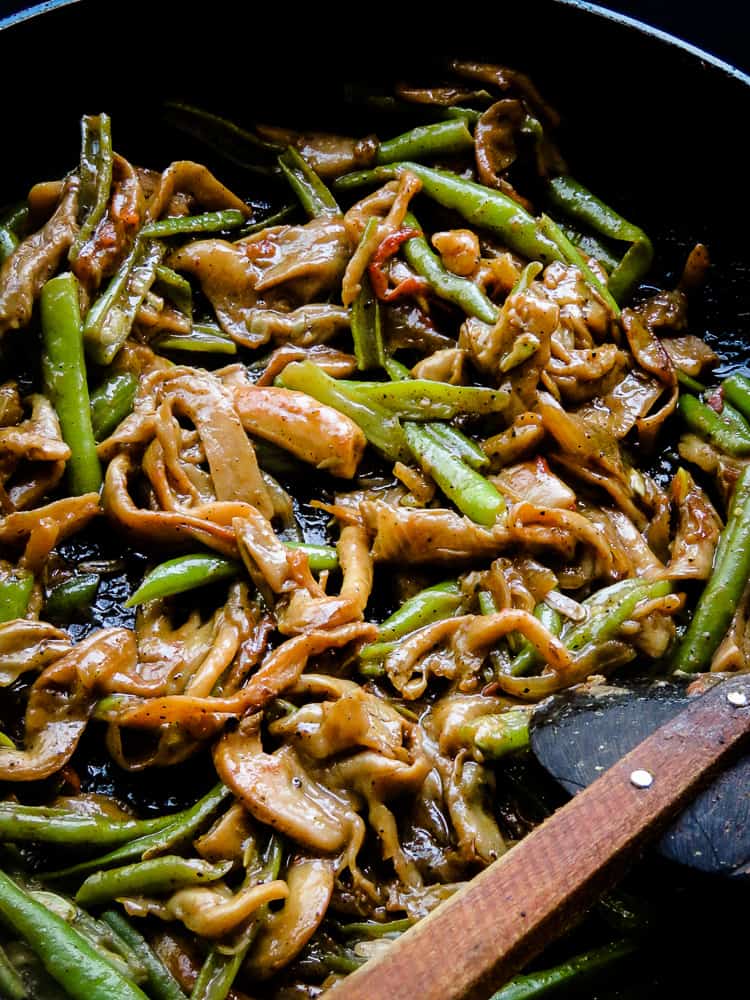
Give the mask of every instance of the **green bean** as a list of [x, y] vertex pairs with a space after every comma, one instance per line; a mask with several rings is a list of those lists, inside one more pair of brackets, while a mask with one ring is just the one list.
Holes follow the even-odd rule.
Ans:
[[470, 223], [498, 235], [509, 248], [530, 259], [547, 262], [563, 259], [559, 249], [543, 232], [538, 221], [515, 201], [500, 191], [494, 190], [450, 172], [427, 167], [408, 161], [347, 175], [339, 179], [334, 186], [338, 190], [349, 190], [374, 181], [388, 180], [406, 170], [414, 174], [422, 181], [422, 192], [445, 208], [454, 210]]
[[5, 226], [0, 226], [0, 265], [12, 255], [20, 242], [13, 232]]
[[58, 585], [50, 591], [44, 606], [44, 619], [54, 623], [63, 623], [72, 620], [77, 614], [89, 609], [94, 600], [99, 585], [100, 577], [96, 574], [82, 574], [73, 577]]
[[170, 124], [193, 137], [224, 157], [228, 161], [236, 165], [254, 172], [263, 171], [253, 159], [258, 156], [281, 152], [283, 146], [260, 138], [255, 134], [242, 128], [232, 121], [200, 108], [180, 102], [169, 101], [164, 103], [165, 117]]
[[185, 351], [193, 353], [207, 353], [229, 355], [234, 355], [238, 352], [235, 342], [225, 335], [221, 329], [207, 324], [193, 324], [190, 334], [165, 334], [156, 338], [152, 345], [160, 350], [170, 350]]
[[23, 981], [17, 970], [10, 961], [4, 949], [0, 945], [0, 995], [9, 1000], [26, 1000], [29, 996]]
[[376, 163], [380, 165], [393, 163], [395, 161], [449, 156], [462, 153], [474, 147], [474, 140], [464, 116], [460, 116], [436, 123], [417, 127], [407, 132], [380, 143], [376, 157]]
[[[121, 847], [104, 855], [82, 862], [70, 867], [44, 874], [45, 880], [70, 879], [139, 859], [147, 859], [160, 854], [179, 844], [191, 840], [232, 793], [224, 786], [219, 784], [214, 787], [193, 806], [181, 812], [159, 818], [159, 825], [153, 830], [131, 835]], [[101, 841], [95, 840], [96, 846], [102, 846]], [[3, 827], [0, 823], [0, 841]]]
[[678, 405], [680, 414], [689, 429], [731, 456], [741, 456], [750, 455], [750, 426], [746, 430], [731, 423], [727, 413], [723, 418], [710, 407], [689, 394], [681, 394]]
[[613, 638], [623, 624], [632, 614], [637, 605], [646, 600], [651, 600], [673, 593], [673, 582], [666, 580], [647, 582], [637, 579], [627, 579], [600, 590], [583, 602], [589, 613], [587, 619], [580, 623], [568, 623], [563, 629], [560, 636], [561, 640], [570, 652], [580, 652], [584, 647], [595, 644], [600, 644]]
[[[264, 904], [255, 912], [251, 924], [243, 933], [239, 945], [235, 946], [232, 954], [227, 954], [214, 947], [209, 953], [191, 992], [190, 1000], [224, 1000], [231, 989], [234, 980], [268, 912], [268, 905]], [[281, 841], [273, 835], [267, 848], [264, 862], [257, 877], [260, 882], [272, 881], [277, 878], [281, 865], [283, 854]]]
[[338, 930], [346, 936], [354, 936], [375, 939], [386, 937], [397, 936], [409, 929], [415, 921], [408, 917], [384, 922], [373, 920], [354, 922], [347, 924], [338, 924]]
[[24, 617], [26, 613], [34, 584], [34, 575], [26, 569], [13, 569], [0, 576], [0, 623]]
[[96, 116], [85, 115], [81, 120], [82, 138], [81, 158], [79, 172], [80, 178], [78, 219], [80, 227], [70, 251], [70, 260], [74, 262], [104, 216], [109, 198], [112, 183], [113, 157], [110, 117], [103, 113]]
[[330, 406], [352, 419], [360, 428], [369, 442], [390, 461], [408, 460], [409, 454], [401, 425], [397, 417], [389, 409], [374, 403], [366, 403], [359, 394], [328, 375], [310, 361], [289, 363], [275, 381], [277, 385], [305, 392], [320, 402]]
[[151, 600], [160, 599], [185, 592], [211, 583], [236, 577], [241, 571], [241, 566], [237, 562], [218, 555], [207, 553], [198, 553], [175, 558], [160, 564], [148, 573], [141, 584], [125, 603], [125, 607], [133, 607]]
[[232, 861], [214, 865], [201, 859], [186, 859], [177, 855], [164, 855], [117, 868], [94, 873], [87, 878], [78, 890], [75, 899], [81, 906], [91, 906], [129, 895], [158, 895], [171, 893], [183, 887], [206, 884], [223, 878], [232, 868]]
[[80, 933], [71, 927], [57, 914], [25, 892], [4, 872], [0, 871], [0, 915], [5, 923], [27, 943], [40, 959], [48, 972], [74, 1000], [148, 1000], [142, 990], [112, 967], [89, 943]]
[[673, 669], [691, 673], [708, 669], [711, 659], [728, 629], [750, 575], [750, 466], [745, 466], [735, 488], [729, 515], [715, 555], [713, 571], [699, 600], [689, 625], [678, 647], [673, 660]]
[[407, 421], [403, 429], [408, 444], [416, 460], [435, 481], [446, 496], [457, 506], [459, 510], [477, 523], [488, 527], [493, 525], [506, 508], [504, 497], [490, 482], [443, 447], [439, 440], [431, 435], [430, 429]]
[[[407, 240], [403, 246], [404, 255], [414, 271], [429, 282], [431, 288], [439, 297], [455, 304], [467, 314], [490, 324], [495, 324], [501, 312], [489, 299], [478, 285], [472, 281], [448, 271], [437, 254], [432, 250], [426, 238], [422, 235]], [[404, 220], [405, 226], [422, 231], [421, 227], [412, 213], [407, 213]]]
[[549, 183], [548, 191], [551, 204], [569, 217], [585, 224], [599, 234], [612, 239], [633, 244], [609, 275], [608, 288], [615, 300], [622, 301], [650, 268], [653, 258], [653, 245], [644, 231], [626, 220], [582, 185], [569, 176], [558, 176]]
[[[369, 279], [365, 273], [362, 278], [360, 291], [352, 306], [351, 315], [351, 329], [358, 370], [383, 367], [385, 360], [385, 353], [381, 325], [380, 302], [374, 294]], [[378, 223], [376, 218], [372, 217], [365, 228], [360, 245], [367, 242]]]
[[411, 374], [408, 368], [400, 362], [391, 357], [387, 357], [384, 363], [384, 367], [389, 377], [393, 381], [400, 381], [412, 378]]
[[155, 269], [155, 276], [156, 282], [164, 293], [177, 308], [188, 316], [192, 316], [192, 288], [189, 281], [180, 274], [163, 264], [158, 264]]
[[232, 235], [234, 242], [269, 228], [286, 222], [298, 212], [298, 206], [295, 204], [287, 204], [261, 221], [250, 223]]
[[104, 848], [120, 845], [135, 838], [161, 831], [171, 823], [173, 817], [161, 817], [148, 820], [116, 820], [101, 816], [84, 815], [66, 810], [39, 806], [30, 806], [13, 803], [0, 803], [0, 842], [17, 842], [30, 841], [72, 846]]
[[0, 215], [0, 226], [8, 230], [19, 240], [25, 237], [28, 233], [29, 228], [30, 210], [26, 201], [21, 201], [6, 207]]
[[17, 939], [5, 943], [5, 949], [8, 957], [15, 969], [19, 972], [26, 987], [31, 1000], [62, 1000], [63, 994], [58, 984], [47, 972], [36, 954], [24, 941]]
[[431, 433], [445, 448], [472, 468], [478, 470], [486, 468], [489, 464], [489, 458], [480, 446], [456, 428], [451, 425], [435, 421], [428, 424]]
[[146, 980], [146, 971], [138, 958], [127, 943], [122, 941], [112, 932], [111, 928], [82, 909], [69, 897], [46, 890], [40, 890], [28, 879], [20, 873], [14, 873], [14, 877], [20, 888], [29, 893], [32, 898], [60, 916], [72, 929], [76, 931], [118, 972], [139, 985]]
[[278, 162], [286, 179], [303, 208], [310, 218], [339, 215], [340, 209], [332, 194], [314, 170], [294, 147], [290, 146], [278, 158]]
[[463, 599], [460, 586], [456, 580], [448, 580], [422, 590], [406, 601], [378, 627], [378, 641], [396, 640], [426, 625], [450, 616], [458, 609]]
[[579, 250], [574, 245], [561, 228], [548, 216], [542, 215], [540, 225], [545, 233], [558, 247], [566, 262], [578, 268], [590, 286], [595, 290], [610, 309], [615, 317], [619, 318], [621, 314], [620, 308], [609, 289], [594, 272]]
[[335, 548], [331, 546], [307, 543], [301, 543], [288, 541], [283, 543], [289, 548], [302, 551], [306, 553], [308, 557], [308, 564], [311, 571], [316, 572], [329, 571], [337, 569], [339, 564], [337, 552]]
[[632, 954], [636, 949], [636, 943], [626, 940], [620, 940], [583, 953], [552, 968], [514, 977], [508, 984], [494, 994], [489, 1000], [533, 1000], [566, 985], [584, 980]]
[[570, 241], [584, 254], [597, 260], [609, 274], [617, 267], [619, 260], [603, 243], [594, 236], [582, 232], [569, 225], [562, 225], [561, 229]]
[[16, 749], [16, 745], [4, 732], [0, 731], [0, 748], [4, 747], [10, 749]]
[[526, 749], [529, 744], [529, 722], [530, 710], [525, 708], [513, 708], [501, 713], [478, 717], [459, 727], [458, 737], [461, 741], [474, 748], [486, 759], [497, 760], [511, 753]]
[[[528, 639], [524, 638], [519, 650], [511, 662], [509, 671], [512, 676], [522, 676], [539, 663], [541, 659], [538, 652], [534, 646]], [[560, 634], [563, 624], [562, 619], [558, 612], [541, 601], [534, 609], [534, 615], [544, 626], [550, 632], [556, 636]]]
[[675, 372], [677, 380], [680, 385], [694, 393], [703, 393], [707, 387], [702, 383], [690, 376], [679, 368], [680, 367], [675, 366]]
[[160, 239], [174, 236], [207, 232], [217, 232], [229, 230], [238, 227], [245, 221], [245, 217], [239, 209], [226, 209], [221, 211], [208, 212], [193, 216], [178, 216], [166, 218], [148, 223], [142, 227], [139, 236], [143, 239]]
[[461, 414], [484, 415], [501, 412], [507, 407], [509, 396], [505, 390], [482, 387], [457, 385], [426, 379], [411, 379], [392, 382], [361, 382], [338, 379], [338, 384], [368, 405], [383, 407], [400, 418], [419, 421], [449, 420]]
[[102, 482], [101, 471], [93, 433], [83, 348], [78, 283], [73, 273], [65, 273], [49, 280], [42, 289], [40, 302], [43, 351], [42, 367], [46, 394], [54, 406], [59, 419], [63, 438], [72, 451], [66, 467], [70, 492], [75, 495], [99, 491]]
[[742, 416], [750, 421], [750, 378], [740, 373], [734, 373], [722, 382], [723, 399], [733, 405]]
[[138, 239], [105, 291], [88, 311], [84, 326], [84, 338], [87, 351], [94, 362], [103, 366], [110, 365], [129, 335], [138, 310], [155, 279], [155, 270], [166, 250], [163, 245], [153, 241]]
[[[477, 444], [455, 427], [439, 421], [427, 423], [431, 432], [447, 450], [472, 468], [478, 470], [485, 468], [489, 465], [489, 458]], [[385, 359], [384, 366], [389, 377], [394, 382], [404, 381], [412, 378], [408, 368], [391, 357]]]
[[108, 924], [119, 938], [126, 942], [137, 956], [146, 970], [149, 994], [155, 1000], [186, 1000], [185, 995], [172, 975], [144, 938], [120, 912], [108, 909], [102, 915], [102, 920]]
[[128, 372], [112, 374], [91, 394], [90, 400], [92, 427], [96, 442], [100, 442], [110, 435], [114, 430], [132, 411], [139, 384], [136, 376]]

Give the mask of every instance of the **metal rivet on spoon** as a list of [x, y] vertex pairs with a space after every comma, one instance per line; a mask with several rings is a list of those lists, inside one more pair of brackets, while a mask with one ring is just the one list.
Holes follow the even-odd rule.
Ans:
[[727, 695], [727, 701], [734, 707], [746, 707], [748, 704], [748, 697], [744, 692], [737, 690], [732, 690]]
[[635, 787], [643, 789], [650, 787], [654, 781], [654, 777], [648, 770], [638, 769], [632, 772], [630, 776], [630, 781]]

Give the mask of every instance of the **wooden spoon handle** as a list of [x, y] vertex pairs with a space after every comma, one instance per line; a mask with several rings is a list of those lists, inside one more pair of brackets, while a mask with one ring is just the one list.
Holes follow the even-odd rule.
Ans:
[[603, 893], [614, 884], [645, 840], [656, 835], [750, 732], [750, 675], [739, 675], [714, 687], [650, 736], [507, 853], [401, 937], [383, 955], [372, 960], [328, 991], [334, 1000], [484, 1000], [560, 934]]

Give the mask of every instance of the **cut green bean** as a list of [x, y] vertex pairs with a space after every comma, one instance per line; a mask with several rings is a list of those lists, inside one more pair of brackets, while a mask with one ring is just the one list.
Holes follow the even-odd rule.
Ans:
[[548, 191], [551, 204], [569, 217], [588, 226], [597, 233], [608, 238], [632, 244], [609, 276], [608, 285], [609, 290], [616, 301], [621, 302], [648, 271], [653, 259], [653, 245], [644, 231], [626, 220], [582, 185], [569, 176], [559, 176], [550, 181]]
[[[104, 855], [90, 859], [67, 868], [45, 874], [44, 879], [51, 880], [81, 877], [90, 873], [118, 866], [128, 862], [156, 856], [193, 839], [226, 800], [231, 797], [231, 792], [221, 784], [217, 784], [193, 806], [179, 813], [159, 818], [159, 825], [154, 830], [131, 834], [122, 846]], [[97, 839], [90, 842], [98, 847], [107, 846]], [[3, 826], [0, 822], [0, 841], [2, 837]]]
[[621, 940], [586, 952], [566, 961], [555, 967], [515, 977], [505, 986], [494, 994], [489, 1000], [535, 1000], [567, 985], [580, 982], [587, 982], [590, 977], [633, 954], [637, 946], [633, 941]]
[[[268, 912], [268, 905], [264, 904], [255, 912], [252, 922], [242, 935], [241, 941], [233, 950], [233, 954], [227, 954], [214, 947], [209, 953], [191, 992], [190, 1000], [225, 1000], [242, 965]], [[281, 865], [283, 854], [281, 841], [273, 835], [266, 851], [264, 862], [257, 879], [262, 882], [272, 881], [277, 878]]]
[[11, 962], [2, 946], [0, 946], [0, 995], [7, 1000], [29, 1000], [29, 995], [24, 984], [23, 980], [18, 972]]
[[34, 584], [34, 575], [26, 569], [13, 569], [5, 573], [0, 573], [0, 623], [24, 617], [27, 611]]
[[362, 382], [338, 380], [338, 384], [368, 405], [383, 407], [397, 416], [405, 419], [421, 421], [449, 420], [461, 414], [484, 415], [501, 412], [507, 407], [509, 396], [505, 390], [482, 387], [456, 385], [427, 379], [410, 379], [390, 382]]
[[176, 236], [207, 232], [221, 232], [237, 228], [246, 220], [244, 215], [239, 209], [227, 209], [220, 211], [208, 212], [193, 216], [179, 216], [166, 218], [148, 223], [140, 231], [140, 239], [161, 239]]
[[278, 157], [278, 162], [287, 181], [303, 208], [310, 218], [339, 215], [340, 209], [332, 194], [314, 170], [294, 147], [290, 146]]
[[706, 386], [683, 371], [679, 367], [675, 366], [675, 372], [679, 385], [693, 393], [700, 394], [706, 391]]
[[467, 221], [499, 236], [508, 247], [531, 260], [540, 260], [546, 263], [563, 259], [559, 249], [543, 232], [538, 221], [513, 199], [503, 193], [450, 172], [428, 167], [412, 162], [401, 162], [344, 176], [334, 185], [338, 190], [355, 189], [361, 185], [390, 179], [407, 170], [417, 176], [422, 182], [422, 192], [445, 208], [454, 210]]
[[92, 428], [90, 406], [84, 357], [78, 282], [73, 274], [65, 273], [49, 280], [42, 289], [40, 303], [43, 350], [42, 366], [45, 390], [58, 415], [63, 438], [72, 451], [66, 469], [70, 492], [75, 495], [99, 491], [102, 482], [101, 469]]
[[84, 245], [88, 242], [105, 213], [111, 190], [113, 166], [113, 156], [110, 117], [103, 113], [96, 116], [84, 115], [81, 121], [82, 137], [81, 157], [79, 170], [80, 182], [78, 201], [79, 207], [78, 211], [80, 227], [70, 250], [70, 260], [75, 261]]
[[[505, 499], [490, 482], [443, 447], [439, 440], [433, 437], [429, 428], [406, 422], [403, 429], [408, 445], [418, 463], [435, 481], [446, 496], [457, 506], [460, 511], [477, 523], [490, 527], [506, 509]], [[399, 385], [406, 383], [393, 383]]]
[[673, 660], [673, 669], [691, 673], [708, 669], [713, 656], [730, 625], [750, 575], [750, 466], [745, 466], [735, 488], [729, 515], [715, 554], [713, 571], [699, 600], [687, 630], [678, 647]]
[[132, 607], [153, 600], [160, 599], [182, 593], [218, 581], [232, 579], [241, 572], [241, 564], [221, 556], [207, 553], [199, 553], [170, 559], [156, 567], [148, 573], [138, 588], [125, 603], [125, 607]]
[[489, 464], [489, 458], [479, 445], [456, 428], [448, 424], [437, 422], [430, 422], [428, 425], [431, 433], [437, 438], [444, 447], [458, 458], [475, 470], [485, 469]]
[[96, 442], [100, 442], [110, 435], [114, 430], [132, 411], [139, 384], [137, 377], [130, 372], [111, 374], [91, 395], [90, 400], [92, 427]]
[[[457, 581], [449, 580], [424, 589], [406, 601], [378, 627], [378, 641], [383, 642], [398, 639], [428, 624], [453, 615], [460, 606], [463, 599], [461, 589]], [[361, 656], [368, 647], [361, 651]]]
[[337, 552], [334, 547], [325, 545], [306, 543], [301, 543], [288, 541], [283, 543], [289, 548], [302, 551], [306, 553], [308, 557], [308, 564], [311, 571], [316, 572], [331, 571], [337, 569], [339, 564]]
[[586, 256], [596, 259], [605, 269], [609, 275], [617, 267], [619, 260], [602, 242], [592, 235], [583, 233], [579, 230], [569, 225], [562, 225], [561, 228], [569, 240]]
[[733, 422], [726, 416], [719, 415], [710, 407], [691, 395], [681, 393], [678, 405], [680, 414], [689, 429], [729, 455], [740, 457], [750, 455], [750, 426], [745, 425], [747, 430]]
[[[542, 661], [536, 648], [528, 639], [524, 638], [519, 650], [511, 662], [509, 671], [512, 676], [522, 676]], [[556, 636], [560, 634], [563, 624], [562, 618], [558, 612], [541, 601], [534, 609], [534, 615], [549, 632]]]
[[107, 910], [102, 915], [102, 920], [108, 924], [119, 938], [126, 942], [139, 959], [146, 971], [148, 991], [153, 1000], [187, 1000], [179, 985], [167, 968], [142, 936], [122, 914], [114, 910]]
[[[431, 288], [439, 297], [456, 305], [469, 315], [491, 324], [496, 322], [500, 314], [499, 308], [493, 304], [477, 284], [446, 269], [440, 258], [431, 248], [426, 238], [422, 235], [407, 240], [403, 246], [404, 255], [414, 271], [429, 282]], [[404, 220], [404, 225], [421, 231], [421, 227], [413, 214], [407, 213]]]
[[179, 310], [189, 316], [192, 316], [192, 288], [189, 281], [177, 272], [163, 264], [156, 265], [155, 274], [156, 282], [161, 290]]
[[260, 221], [250, 223], [233, 234], [233, 241], [235, 242], [274, 226], [288, 222], [299, 210], [298, 204], [288, 204]]
[[205, 324], [193, 324], [192, 331], [188, 334], [181, 334], [173, 333], [161, 335], [154, 340], [153, 346], [159, 350], [185, 351], [191, 353], [202, 353], [232, 355], [237, 354], [237, 347], [234, 341], [227, 337], [220, 328]]
[[246, 169], [256, 172], [260, 169], [257, 160], [259, 156], [278, 153], [283, 150], [283, 146], [263, 139], [251, 132], [238, 126], [235, 122], [201, 108], [175, 101], [167, 101], [164, 105], [165, 118], [174, 127], [190, 135], [222, 156], [229, 162]]
[[478, 717], [458, 728], [458, 739], [476, 750], [486, 759], [497, 760], [511, 753], [526, 749], [529, 744], [529, 724], [530, 710], [525, 708], [515, 708], [501, 713]]
[[729, 403], [736, 408], [743, 417], [750, 421], [750, 378], [740, 373], [734, 373], [722, 382], [723, 397], [725, 401]]
[[362, 937], [373, 939], [396, 937], [408, 930], [414, 924], [414, 920], [408, 917], [384, 922], [370, 920], [338, 925], [338, 929], [347, 937]]
[[349, 417], [360, 427], [368, 441], [390, 461], [408, 461], [409, 453], [400, 422], [391, 410], [376, 403], [366, 403], [360, 394], [328, 375], [310, 361], [290, 363], [276, 379], [276, 385], [305, 392], [320, 402], [330, 406]]
[[168, 826], [173, 818], [168, 816], [145, 820], [116, 820], [101, 816], [84, 815], [66, 810], [39, 806], [30, 806], [11, 803], [0, 803], [0, 842], [21, 842], [28, 841], [95, 848], [106, 848], [121, 845], [136, 838], [162, 830]]
[[388, 164], [402, 160], [419, 160], [460, 154], [473, 149], [474, 139], [468, 128], [465, 114], [454, 118], [416, 128], [380, 143], [376, 157], [377, 164]]
[[93, 948], [85, 938], [56, 913], [24, 891], [4, 873], [0, 870], [0, 918], [30, 946], [50, 974], [73, 1000], [148, 1000], [142, 990], [120, 973]]
[[548, 216], [542, 215], [540, 223], [542, 229], [545, 233], [558, 247], [566, 262], [576, 267], [580, 270], [588, 284], [595, 290], [610, 309], [615, 317], [619, 318], [621, 314], [620, 308], [609, 289], [594, 272], [579, 250], [574, 245], [558, 224]]
[[47, 620], [54, 623], [67, 623], [83, 612], [89, 610], [95, 598], [99, 584], [100, 578], [97, 574], [82, 574], [73, 577], [57, 586], [51, 590], [45, 603], [43, 617]]
[[[364, 370], [383, 367], [386, 358], [384, 349], [381, 324], [380, 303], [374, 294], [368, 277], [365, 273], [361, 280], [361, 289], [352, 306], [351, 315], [351, 329], [358, 370]], [[377, 225], [377, 219], [372, 217], [365, 228], [360, 245], [367, 242]]]
[[666, 580], [647, 582], [637, 579], [627, 579], [600, 590], [582, 603], [589, 613], [586, 620], [580, 623], [568, 623], [560, 634], [561, 640], [569, 651], [579, 653], [585, 646], [600, 644], [613, 638], [624, 623], [631, 616], [637, 605], [643, 601], [656, 599], [672, 593], [674, 588], [672, 581]]
[[138, 239], [105, 291], [94, 304], [87, 314], [84, 326], [84, 338], [87, 352], [95, 363], [104, 366], [111, 364], [129, 335], [138, 310], [154, 280], [157, 266], [165, 253], [164, 245], [153, 241]]
[[214, 865], [201, 859], [186, 859], [176, 855], [164, 855], [117, 868], [92, 874], [84, 882], [76, 894], [76, 902], [86, 907], [103, 903], [125, 896], [170, 894], [183, 887], [208, 884], [224, 877], [232, 867], [232, 861]]

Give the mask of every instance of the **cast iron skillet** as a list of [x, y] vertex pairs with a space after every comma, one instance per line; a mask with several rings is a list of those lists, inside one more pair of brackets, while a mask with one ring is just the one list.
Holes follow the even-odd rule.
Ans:
[[[750, 354], [750, 204], [745, 157], [739, 147], [740, 124], [750, 118], [750, 77], [656, 30], [576, 0], [528, 0], [525, 4], [463, 5], [463, 19], [422, 4], [357, 5], [355, 25], [349, 10], [316, 4], [301, 14], [278, 2], [259, 10], [257, 4], [212, 0], [200, 7], [157, 0], [112, 4], [96, 0], [52, 0], [32, 13], [0, 21], [0, 62], [5, 82], [1, 114], [0, 203], [24, 196], [30, 181], [60, 175], [77, 161], [79, 115], [106, 110], [112, 115], [115, 145], [134, 161], [157, 167], [185, 153], [174, 134], [165, 134], [158, 108], [163, 97], [180, 98], [247, 121], [264, 120], [366, 132], [371, 123], [342, 102], [342, 83], [352, 80], [381, 81], [439, 78], [441, 58], [454, 56], [506, 63], [527, 71], [563, 116], [561, 143], [573, 174], [648, 231], [658, 249], [651, 281], [655, 287], [669, 287], [694, 241], [707, 243], [715, 265], [705, 295], [691, 305], [691, 328], [714, 343], [728, 368], [743, 364]], [[740, 935], [732, 936], [733, 908], [748, 906], [748, 888], [699, 886], [676, 883], [662, 861], [654, 873], [680, 902], [656, 929], [664, 954], [651, 965], [637, 995], [696, 997], [705, 988], [742, 982]]]

